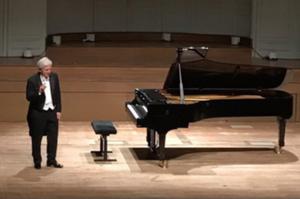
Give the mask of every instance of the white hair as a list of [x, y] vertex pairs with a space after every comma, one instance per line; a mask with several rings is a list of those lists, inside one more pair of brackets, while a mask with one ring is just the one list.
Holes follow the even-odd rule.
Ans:
[[53, 63], [49, 58], [45, 57], [42, 57], [37, 63], [38, 68], [41, 69], [47, 66], [51, 65], [51, 67]]

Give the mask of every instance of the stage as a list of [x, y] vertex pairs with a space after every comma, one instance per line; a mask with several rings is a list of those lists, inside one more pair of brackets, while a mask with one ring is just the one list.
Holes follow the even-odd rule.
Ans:
[[61, 198], [167, 198], [210, 198], [223, 199], [241, 198], [245, 199], [290, 198], [300, 198], [300, 165], [299, 161], [300, 153], [300, 124], [291, 122], [287, 124], [286, 145], [281, 155], [267, 148], [273, 147], [277, 140], [277, 125], [275, 121], [269, 122], [242, 122], [214, 121], [207, 120], [193, 124], [187, 129], [180, 129], [172, 131], [167, 134], [167, 152], [169, 160], [167, 169], [160, 168], [157, 161], [148, 155], [145, 138], [145, 129], [137, 129], [132, 122], [114, 122], [119, 134], [109, 136], [109, 147], [113, 152], [112, 157], [117, 158], [117, 162], [104, 163], [96, 162], [90, 151], [99, 149], [99, 138], [93, 132], [89, 122], [61, 122], [57, 160], [64, 164], [64, 169], [45, 168], [45, 139], [42, 148], [43, 158], [42, 170], [35, 170], [32, 165], [30, 136], [29, 138], [26, 123], [22, 122], [0, 122], [0, 149], [0, 199], [28, 198], [32, 199], [39, 198], [48, 199]]
[[[50, 46], [45, 54], [54, 61], [54, 70], [60, 75], [62, 95], [63, 116], [60, 128], [58, 161], [65, 165], [64, 169], [51, 169], [45, 167], [45, 139], [43, 146], [44, 162], [40, 171], [33, 168], [30, 139], [25, 121], [28, 107], [28, 103], [25, 98], [26, 79], [38, 70], [35, 65], [38, 58], [29, 59], [15, 58], [0, 58], [0, 96], [1, 100], [0, 127], [0, 199], [14, 199], [96, 198], [131, 198], [135, 199], [146, 198], [187, 198], [230, 199], [234, 198], [253, 199], [300, 198], [300, 192], [298, 188], [300, 184], [300, 137], [298, 133], [300, 129], [300, 108], [299, 86], [300, 79], [299, 60], [280, 60], [276, 62], [252, 58], [252, 48], [241, 46], [210, 46], [208, 58], [218, 62], [250, 65], [283, 66], [293, 71], [293, 78], [280, 88], [291, 93], [294, 98], [294, 113], [287, 126], [286, 143], [282, 154], [277, 154], [271, 149], [277, 141], [278, 127], [274, 118], [216, 118], [192, 124], [189, 128], [172, 131], [167, 134], [167, 146], [168, 168], [164, 170], [158, 166], [158, 161], [148, 154], [145, 129], [137, 129], [128, 116], [125, 110], [125, 102], [133, 100], [135, 88], [162, 88], [170, 66], [175, 59], [176, 51], [174, 43], [121, 43], [104, 43], [64, 44], [60, 46]], [[118, 160], [117, 162], [105, 163], [96, 162], [90, 151], [99, 149], [99, 137], [94, 134], [89, 122], [96, 119], [112, 120], [117, 128], [119, 134], [109, 137], [109, 147], [113, 152], [112, 156]]]

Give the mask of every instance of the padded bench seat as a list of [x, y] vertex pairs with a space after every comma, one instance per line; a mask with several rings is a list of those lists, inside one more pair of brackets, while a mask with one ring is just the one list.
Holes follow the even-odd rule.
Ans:
[[111, 135], [112, 134], [117, 134], [117, 130], [116, 129], [111, 121], [104, 121], [96, 120], [91, 122], [91, 125], [96, 135], [100, 135], [100, 151], [93, 151], [91, 152], [96, 154], [96, 156], [103, 156], [103, 159], [97, 160], [98, 161], [116, 161], [116, 159], [108, 159], [108, 155], [106, 154], [110, 151], [107, 151], [107, 136]]

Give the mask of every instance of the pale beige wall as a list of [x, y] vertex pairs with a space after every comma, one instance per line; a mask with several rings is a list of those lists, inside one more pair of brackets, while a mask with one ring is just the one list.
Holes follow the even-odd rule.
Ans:
[[300, 58], [300, 11], [300, 0], [253, 0], [252, 28], [252, 36], [254, 48], [261, 54], [266, 57], [270, 52], [276, 52], [279, 58]]
[[25, 49], [30, 49], [34, 55], [39, 55], [43, 53], [45, 49], [46, 29], [46, 0], [1, 0], [0, 3], [0, 56], [22, 56]]

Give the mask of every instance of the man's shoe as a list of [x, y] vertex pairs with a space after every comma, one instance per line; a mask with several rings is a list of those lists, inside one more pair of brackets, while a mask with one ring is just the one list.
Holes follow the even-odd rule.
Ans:
[[35, 163], [34, 166], [35, 169], [41, 169], [41, 164], [39, 163]]
[[52, 162], [47, 162], [47, 167], [61, 168], [63, 168], [63, 165], [58, 163], [59, 162], [56, 161]]

